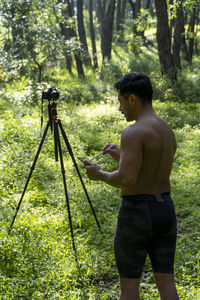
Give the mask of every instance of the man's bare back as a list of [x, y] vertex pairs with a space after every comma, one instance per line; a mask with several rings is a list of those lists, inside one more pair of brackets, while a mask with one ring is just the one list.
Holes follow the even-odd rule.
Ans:
[[[157, 194], [171, 191], [170, 190], [170, 183], [169, 179], [174, 155], [176, 150], [176, 141], [173, 132], [163, 119], [153, 112], [150, 113], [141, 118], [133, 125], [128, 126], [125, 130], [122, 137], [123, 145], [121, 145], [121, 157], [128, 155], [130, 150], [134, 151], [134, 144], [133, 146], [133, 150], [130, 148], [130, 135], [134, 137], [132, 143], [136, 142], [134, 138], [137, 137], [137, 143], [141, 143], [142, 153], [142, 161], [136, 181], [129, 187], [122, 187], [121, 192], [122, 195], [151, 194]], [[131, 161], [129, 160], [130, 167], [126, 168], [127, 172], [132, 169], [134, 169], [134, 165], [131, 165]], [[128, 135], [128, 141], [125, 140]], [[126, 147], [128, 147], [128, 151], [127, 151]]]

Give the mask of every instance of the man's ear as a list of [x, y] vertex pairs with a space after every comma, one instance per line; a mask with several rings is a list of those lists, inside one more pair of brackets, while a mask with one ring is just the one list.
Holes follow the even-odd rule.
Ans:
[[129, 98], [132, 103], [136, 102], [138, 99], [134, 94], [130, 94], [132, 95], [129, 95]]

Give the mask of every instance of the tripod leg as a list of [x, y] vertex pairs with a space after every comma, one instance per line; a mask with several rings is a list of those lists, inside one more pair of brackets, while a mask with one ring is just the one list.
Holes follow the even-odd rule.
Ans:
[[38, 157], [42, 147], [44, 141], [49, 127], [50, 125], [48, 120], [47, 126], [46, 127], [42, 138], [38, 149], [33, 163], [28, 177], [23, 191], [19, 202], [16, 208], [15, 214], [14, 216], [8, 232], [9, 234], [13, 226], [15, 219], [20, 208], [20, 206], [26, 191], [28, 185], [32, 174], [34, 170]]
[[58, 161], [58, 136], [57, 138], [58, 132], [55, 127], [57, 126], [57, 124], [54, 120], [54, 147], [55, 157], [55, 161]]
[[87, 199], [89, 203], [95, 219], [98, 227], [101, 232], [101, 230], [100, 225], [98, 220], [94, 209], [90, 198], [87, 191], [84, 183], [82, 179], [82, 177], [79, 170], [71, 147], [65, 132], [62, 126], [62, 124], [60, 120], [58, 120], [59, 127], [60, 127], [63, 138], [67, 147], [69, 153], [72, 159], [74, 165], [77, 172], [83, 188], [86, 195]]
[[72, 243], [73, 249], [75, 253], [75, 258], [77, 259], [76, 255], [76, 251], [74, 239], [73, 228], [72, 223], [72, 219], [70, 210], [69, 199], [67, 189], [65, 173], [64, 166], [63, 158], [62, 154], [62, 150], [60, 140], [58, 126], [57, 120], [55, 120], [55, 127], [54, 127], [57, 138], [57, 141], [59, 153], [60, 158], [61, 168], [63, 179], [64, 188], [65, 192], [66, 201], [68, 213], [68, 216], [70, 228], [71, 233]]

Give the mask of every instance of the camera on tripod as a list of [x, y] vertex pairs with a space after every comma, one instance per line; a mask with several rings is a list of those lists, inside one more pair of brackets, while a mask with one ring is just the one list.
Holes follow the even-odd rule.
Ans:
[[60, 95], [59, 93], [55, 88], [51, 87], [42, 92], [42, 97], [43, 99], [47, 99], [48, 101], [53, 100], [58, 100]]
[[[54, 88], [51, 87], [42, 92], [42, 107], [41, 126], [42, 128], [43, 120], [43, 99], [47, 99], [49, 101], [48, 108], [48, 112], [49, 118], [41, 140], [34, 160], [27, 179], [25, 185], [24, 189], [22, 193], [10, 226], [8, 233], [10, 232], [12, 228], [19, 210], [24, 196], [36, 164], [38, 158], [41, 150], [49, 128], [50, 128], [54, 136], [55, 161], [58, 161], [58, 153], [60, 159], [61, 169], [63, 180], [66, 204], [67, 206], [69, 223], [71, 234], [73, 250], [74, 250], [76, 260], [77, 260], [73, 229], [72, 222], [69, 200], [66, 181], [63, 157], [62, 151], [62, 147], [60, 139], [60, 132], [72, 160], [83, 188], [92, 211], [98, 227], [101, 233], [100, 225], [95, 212], [91, 201], [87, 191], [77, 164], [70, 144], [61, 122], [61, 121], [58, 117], [57, 109], [57, 105], [54, 101], [55, 100], [59, 99], [60, 93]], [[51, 104], [50, 101], [53, 101]]]

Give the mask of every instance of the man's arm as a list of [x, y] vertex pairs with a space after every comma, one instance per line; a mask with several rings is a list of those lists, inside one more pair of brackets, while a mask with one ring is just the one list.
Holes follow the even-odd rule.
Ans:
[[135, 184], [142, 164], [142, 159], [143, 145], [140, 132], [132, 126], [128, 126], [124, 131], [122, 135], [121, 142], [120, 153], [120, 157], [119, 170], [112, 172], [107, 172], [102, 170], [99, 165], [86, 161], [85, 165], [87, 172], [88, 177], [92, 180], [99, 180], [104, 182], [116, 188], [131, 187]]

